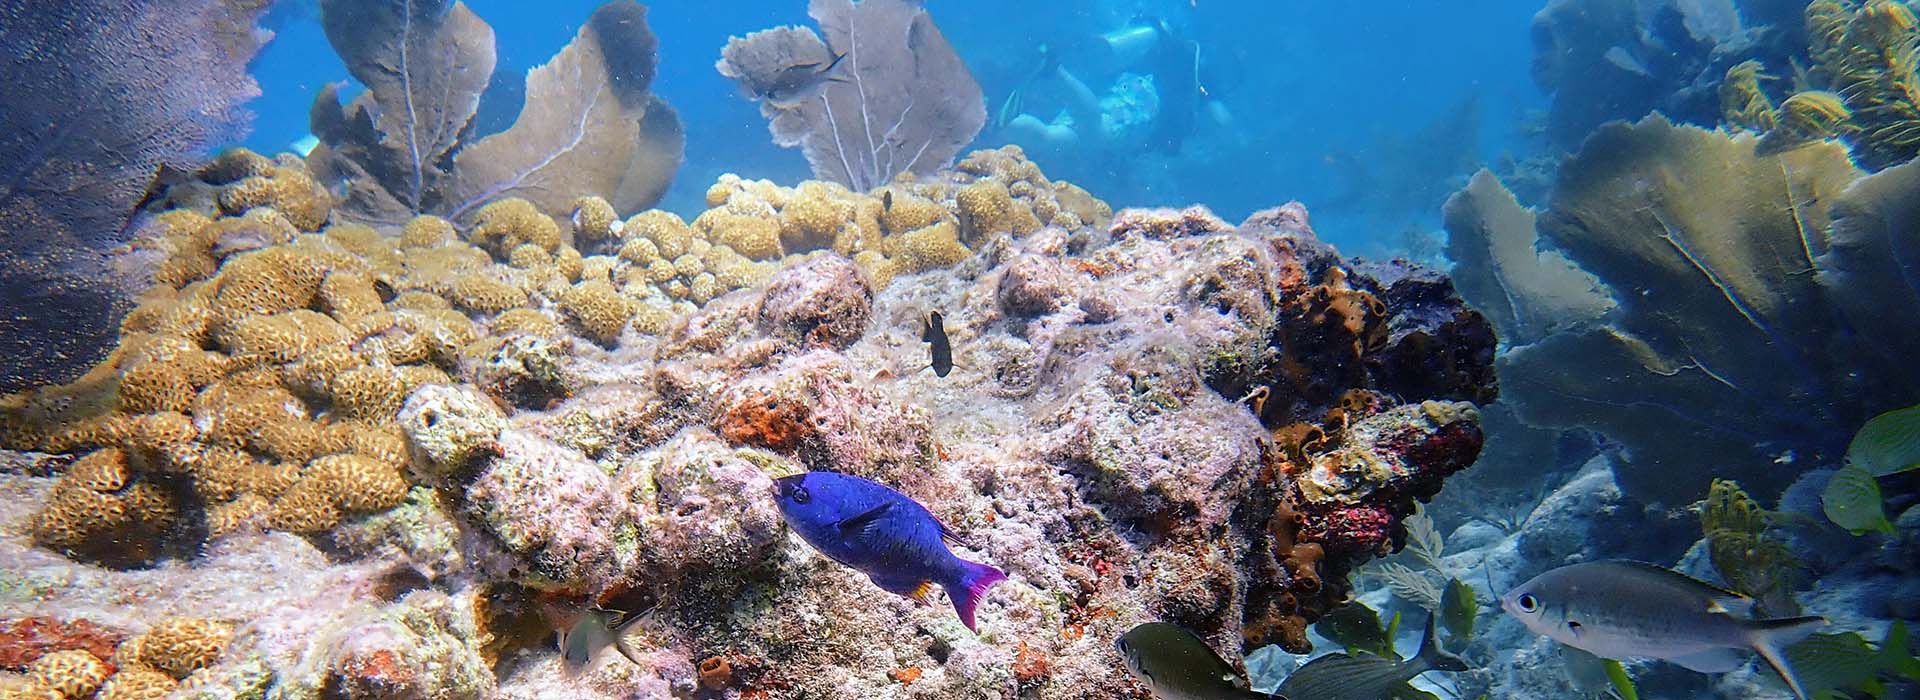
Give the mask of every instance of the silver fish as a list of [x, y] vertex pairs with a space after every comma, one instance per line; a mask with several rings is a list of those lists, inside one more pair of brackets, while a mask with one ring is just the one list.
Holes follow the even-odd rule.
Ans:
[[1734, 670], [1744, 663], [1746, 650], [1757, 652], [1789, 686], [1797, 698], [1806, 698], [1802, 685], [1785, 662], [1784, 649], [1811, 634], [1827, 621], [1820, 617], [1750, 619], [1754, 600], [1664, 568], [1632, 561], [1606, 560], [1564, 566], [1544, 573], [1508, 592], [1502, 599], [1502, 607], [1532, 631], [1603, 658], [1645, 657], [1666, 660], [1698, 672], [1717, 673]]
[[1333, 653], [1313, 659], [1289, 676], [1278, 689], [1281, 695], [1304, 700], [1381, 700], [1386, 698], [1414, 696], [1408, 682], [1427, 671], [1465, 671], [1469, 666], [1464, 660], [1442, 649], [1436, 638], [1434, 617], [1430, 616], [1427, 621], [1421, 646], [1415, 657], [1402, 661], [1366, 654]]
[[830, 84], [846, 80], [832, 75], [832, 71], [847, 57], [848, 53], [841, 53], [833, 56], [825, 65], [815, 62], [800, 63], [784, 67], [775, 73], [762, 84], [754, 86], [754, 96], [780, 107], [790, 107], [804, 102], [820, 95]]
[[591, 607], [569, 628], [559, 633], [558, 643], [566, 673], [570, 677], [577, 677], [593, 670], [606, 660], [606, 651], [613, 648], [636, 665], [641, 663], [629, 640], [629, 636], [638, 629], [637, 625], [645, 618], [645, 613], [628, 617], [624, 613]]
[[1136, 626], [1115, 641], [1115, 646], [1125, 659], [1127, 669], [1160, 700], [1275, 700], [1273, 696], [1249, 690], [1237, 671], [1219, 656], [1203, 641], [1185, 629], [1163, 622], [1150, 622]]

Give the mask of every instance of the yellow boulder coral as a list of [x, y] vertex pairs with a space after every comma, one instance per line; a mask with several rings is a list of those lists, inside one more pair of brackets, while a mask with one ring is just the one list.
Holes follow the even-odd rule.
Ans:
[[143, 662], [180, 680], [194, 671], [211, 665], [221, 654], [232, 637], [233, 629], [231, 624], [200, 618], [177, 617], [164, 620], [144, 634], [138, 657]]
[[901, 272], [912, 273], [953, 265], [970, 256], [972, 252], [960, 242], [958, 228], [952, 222], [942, 222], [887, 239], [887, 255], [897, 263]]
[[477, 212], [471, 238], [475, 244], [494, 249], [503, 255], [522, 244], [531, 243], [551, 253], [558, 250], [562, 242], [561, 230], [555, 222], [529, 201], [517, 197], [489, 203]]
[[110, 675], [110, 666], [87, 651], [80, 648], [47, 653], [30, 664], [27, 670], [27, 678], [41, 686], [55, 690], [64, 698], [86, 698], [102, 687]]
[[1014, 199], [1006, 185], [994, 180], [981, 180], [959, 189], [955, 196], [961, 228], [966, 241], [977, 243], [996, 233], [1010, 233], [1016, 236], [1023, 236], [1038, 229], [1041, 224], [1027, 205]]
[[340, 454], [315, 459], [308, 466], [302, 480], [315, 482], [316, 486], [329, 493], [335, 506], [346, 512], [375, 512], [394, 507], [404, 501], [409, 485], [397, 464], [361, 454]]
[[121, 667], [106, 683], [96, 696], [96, 700], [161, 700], [178, 687], [178, 681], [165, 673], [142, 665], [133, 665]]
[[454, 226], [445, 219], [430, 215], [419, 215], [408, 221], [403, 227], [398, 242], [401, 248], [432, 248], [454, 241], [457, 236]]
[[407, 383], [398, 369], [388, 366], [364, 366], [342, 372], [332, 382], [333, 404], [336, 412], [344, 419], [374, 422], [392, 421], [406, 398]]
[[305, 231], [317, 231], [326, 224], [334, 202], [331, 193], [301, 168], [281, 166], [275, 166], [266, 174], [247, 177], [225, 187], [220, 192], [218, 198], [222, 209], [231, 214], [240, 214], [256, 207], [270, 207], [284, 215], [297, 227]]
[[560, 299], [560, 306], [569, 319], [584, 336], [604, 346], [611, 346], [616, 342], [631, 316], [630, 301], [616, 291], [609, 282], [596, 280], [581, 283], [574, 286]]

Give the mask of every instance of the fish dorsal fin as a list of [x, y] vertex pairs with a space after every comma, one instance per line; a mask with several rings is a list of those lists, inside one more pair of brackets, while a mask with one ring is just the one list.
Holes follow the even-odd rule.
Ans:
[[892, 508], [892, 502], [884, 502], [861, 513], [841, 521], [837, 526], [843, 536], [865, 531]]
[[942, 540], [952, 544], [956, 544], [977, 549], [970, 543], [943, 523], [936, 520]]
[[631, 615], [612, 627], [614, 645], [619, 653], [634, 664], [644, 666], [633, 646], [632, 637], [643, 630], [641, 626], [644, 621], [649, 619], [653, 616], [654, 608], [650, 608], [639, 614]]
[[1708, 612], [1744, 616], [1750, 613], [1754, 603], [1752, 599], [1744, 595], [1698, 579], [1668, 568], [1632, 560], [1611, 560], [1616, 564], [1636, 569], [1656, 577], [1663, 578], [1674, 584], [1694, 589], [1708, 599]]

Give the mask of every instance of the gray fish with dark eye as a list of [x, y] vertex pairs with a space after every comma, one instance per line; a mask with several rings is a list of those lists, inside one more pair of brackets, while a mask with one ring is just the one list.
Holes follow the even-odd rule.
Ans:
[[1754, 600], [1659, 566], [1624, 560], [1604, 560], [1571, 565], [1550, 570], [1508, 592], [1501, 600], [1504, 609], [1534, 632], [1609, 660], [1642, 657], [1666, 660], [1701, 673], [1729, 672], [1744, 664], [1746, 651], [1756, 652], [1784, 680], [1797, 697], [1806, 698], [1802, 685], [1785, 661], [1785, 648], [1807, 637], [1827, 621], [1820, 617], [1751, 619]]
[[1282, 695], [1303, 700], [1382, 700], [1395, 697], [1418, 697], [1408, 682], [1427, 671], [1465, 672], [1470, 667], [1464, 660], [1442, 649], [1436, 638], [1434, 617], [1429, 616], [1419, 652], [1411, 659], [1397, 660], [1366, 654], [1333, 653], [1313, 659], [1290, 675], [1278, 689]]
[[1200, 638], [1180, 627], [1162, 622], [1150, 622], [1136, 626], [1115, 641], [1115, 647], [1124, 657], [1127, 669], [1160, 700], [1286, 700], [1282, 697], [1251, 691], [1240, 674]]
[[577, 677], [595, 669], [607, 660], [607, 651], [612, 648], [637, 665], [641, 665], [638, 655], [631, 645], [629, 637], [638, 630], [638, 625], [647, 615], [641, 614], [626, 617], [623, 613], [590, 607], [573, 625], [559, 633], [558, 642], [566, 674], [570, 677]]
[[923, 334], [922, 341], [930, 344], [931, 366], [937, 376], [944, 377], [950, 373], [954, 366], [950, 343], [945, 329], [942, 315], [937, 310], [929, 313]]
[[780, 107], [790, 107], [817, 97], [830, 85], [837, 82], [845, 82], [844, 78], [833, 76], [832, 72], [848, 54], [840, 53], [831, 57], [824, 65], [818, 62], [799, 63], [782, 68], [761, 84], [754, 86], [754, 96]]

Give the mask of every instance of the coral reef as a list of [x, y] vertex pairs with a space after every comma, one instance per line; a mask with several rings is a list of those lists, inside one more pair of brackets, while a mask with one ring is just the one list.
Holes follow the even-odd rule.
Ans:
[[123, 315], [149, 278], [160, 274], [144, 256], [119, 256], [113, 252], [130, 238], [129, 223], [161, 169], [191, 171], [209, 146], [240, 136], [251, 116], [240, 106], [260, 93], [246, 66], [269, 34], [255, 32], [254, 24], [267, 2], [88, 1], [50, 5], [10, 2], [0, 7], [0, 44], [23, 48], [4, 59], [10, 86], [0, 110], [0, 159], [8, 173], [0, 194], [0, 344], [0, 393], [73, 379], [103, 356]]
[[[79, 455], [68, 467], [0, 473], [0, 558], [22, 563], [0, 579], [0, 609], [89, 619], [119, 642], [87, 650], [117, 669], [100, 693], [125, 697], [180, 688], [211, 697], [436, 697], [1114, 697], [1136, 692], [1111, 657], [1111, 638], [1144, 619], [1165, 619], [1195, 630], [1230, 657], [1270, 642], [1305, 651], [1311, 622], [1346, 597], [1352, 567], [1400, 546], [1402, 520], [1481, 450], [1478, 405], [1494, 399], [1492, 323], [1464, 306], [1444, 276], [1411, 264], [1348, 261], [1314, 236], [1304, 207], [1292, 203], [1231, 225], [1202, 208], [1113, 212], [1082, 190], [1048, 180], [1016, 149], [972, 153], [951, 170], [858, 193], [828, 182], [789, 187], [722, 177], [692, 223], [656, 210], [621, 219], [612, 200], [572, 199], [562, 220], [532, 201], [494, 200], [464, 223], [423, 215], [386, 231], [336, 220], [310, 233], [271, 207], [169, 216], [150, 244], [183, 261], [179, 283], [150, 290], [114, 354], [83, 381], [10, 397], [0, 421], [5, 446]], [[982, 603], [976, 636], [944, 609], [889, 595], [790, 536], [768, 490], [777, 476], [827, 469], [879, 480], [926, 504], [968, 552], [1013, 576]], [[637, 626], [635, 655], [573, 680], [550, 644], [587, 607], [650, 612]], [[930, 310], [944, 314], [957, 366], [944, 378], [931, 373], [921, 331]], [[203, 182], [301, 166], [233, 153], [199, 176]], [[246, 245], [216, 247], [212, 237], [246, 225]], [[191, 568], [165, 558], [197, 551]]]
[[321, 181], [349, 181], [349, 195], [335, 214], [347, 219], [398, 225], [419, 214], [436, 214], [466, 222], [482, 206], [509, 197], [524, 198], [550, 216], [571, 216], [577, 196], [599, 196], [621, 214], [634, 212], [658, 202], [682, 158], [684, 135], [675, 111], [648, 90], [655, 71], [656, 40], [645, 22], [646, 7], [627, 0], [598, 7], [566, 49], [527, 76], [526, 107], [510, 128], [472, 140], [470, 126], [495, 65], [493, 29], [457, 0], [438, 0], [401, 6], [363, 0], [326, 0], [321, 12], [327, 36], [350, 70], [368, 89], [346, 106], [340, 105], [337, 85], [321, 91], [312, 110], [312, 131], [321, 140], [309, 159]]
[[[1623, 446], [1620, 485], [1641, 499], [1677, 506], [1705, 496], [1710, 474], [1738, 481], [1763, 499], [1780, 492], [1799, 470], [1781, 465], [1821, 464], [1842, 454], [1849, 431], [1872, 415], [1904, 405], [1920, 388], [1910, 364], [1892, 360], [1920, 350], [1910, 330], [1918, 298], [1901, 270], [1910, 267], [1916, 185], [1911, 164], [1864, 177], [1838, 144], [1818, 143], [1773, 156], [1755, 153], [1757, 138], [1677, 126], [1656, 115], [1636, 124], [1604, 126], [1560, 172], [1553, 199], [1534, 224], [1539, 236], [1599, 283], [1614, 305], [1585, 304], [1604, 313], [1554, 329], [1517, 326], [1516, 344], [1500, 360], [1501, 381], [1521, 420], [1541, 427], [1593, 429]], [[1504, 217], [1507, 237], [1524, 240], [1525, 217], [1484, 179], [1458, 196], [1450, 222], [1458, 236], [1478, 236]], [[1527, 299], [1524, 267], [1504, 265], [1493, 270], [1497, 284], [1462, 284], [1471, 300], [1497, 310], [1518, 307], [1515, 318], [1551, 313], [1557, 298]], [[1711, 454], [1712, 470], [1699, 463]]]
[[[821, 35], [802, 27], [779, 27], [729, 39], [715, 68], [758, 97], [775, 143], [784, 147], [800, 146], [816, 177], [863, 192], [885, 184], [899, 174], [928, 174], [944, 168], [986, 123], [985, 98], [966, 66], [943, 37], [924, 5], [906, 0], [811, 0], [808, 13], [820, 27]], [[843, 53], [846, 77], [820, 87], [817, 95], [792, 104], [764, 98], [791, 65], [810, 63], [822, 66]]]

